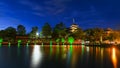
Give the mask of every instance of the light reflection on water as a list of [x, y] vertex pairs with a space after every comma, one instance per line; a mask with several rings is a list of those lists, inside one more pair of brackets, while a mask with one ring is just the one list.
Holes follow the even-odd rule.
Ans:
[[[9, 48], [8, 47], [5, 47], [0, 48], [0, 63], [6, 63], [6, 65], [9, 58], [9, 64], [7, 65], [12, 66], [10, 63], [12, 63], [13, 61], [13, 67], [14, 65], [16, 62], [16, 68], [17, 68], [17, 65], [20, 66], [22, 67], [20, 68], [120, 68], [120, 63], [119, 65], [120, 59], [120, 49], [111, 47], [106, 48], [102, 47], [97, 47], [81, 46], [78, 45], [74, 46], [75, 45], [71, 46], [66, 45], [62, 46], [55, 46], [57, 45], [51, 46], [46, 46], [48, 45], [42, 46], [38, 45], [34, 45], [32, 46], [27, 46], [29, 47], [24, 46], [16, 47], [13, 46]], [[1, 68], [2, 64], [0, 64], [0, 68]], [[9, 49], [8, 52], [7, 50], [6, 52], [7, 48]], [[17, 64], [18, 62], [20, 64]], [[10, 68], [14, 68], [12, 67], [10, 67]]]
[[35, 45], [33, 49], [31, 61], [31, 68], [36, 68], [42, 63], [40, 63], [42, 58], [42, 54], [40, 48], [41, 50], [40, 45]]
[[116, 53], [116, 49], [114, 48], [112, 48], [112, 60], [114, 67], [115, 68], [117, 68], [117, 60]]

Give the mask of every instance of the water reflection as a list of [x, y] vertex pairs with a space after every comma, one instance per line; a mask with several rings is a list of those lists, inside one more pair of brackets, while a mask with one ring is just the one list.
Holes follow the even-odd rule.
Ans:
[[117, 68], [117, 60], [116, 53], [116, 49], [114, 48], [112, 48], [112, 60], [114, 67], [115, 68]]
[[[68, 52], [67, 59], [67, 66], [72, 65], [70, 63], [72, 59], [72, 54], [73, 48], [71, 46]], [[68, 66], [68, 68], [69, 68], [69, 67]]]
[[86, 62], [88, 62], [89, 56], [89, 49], [91, 48], [87, 47], [86, 48], [86, 52], [87, 50], [86, 57], [87, 55]]
[[84, 45], [82, 45], [82, 56], [84, 53]]
[[87, 52], [89, 53], [89, 47], [85, 47], [87, 48]]
[[2, 46], [0, 49], [0, 68], [120, 68], [120, 63], [119, 65], [120, 59], [120, 49], [118, 48], [114, 48], [110, 47], [106, 48], [102, 47], [95, 47], [83, 46], [73, 45], [72, 47], [68, 45], [60, 46], [55, 46], [57, 45], [51, 46], [52, 47], [46, 45], [43, 47], [39, 45], [32, 46], [32, 45], [28, 47], [26, 45], [26, 47], [21, 45], [20, 47], [15, 46], [11, 46], [10, 48], [7, 46]]
[[50, 58], [51, 60], [53, 50], [51, 46], [50, 49]]
[[58, 59], [59, 55], [59, 46], [57, 46], [56, 55], [56, 59]]
[[62, 58], [63, 60], [66, 59], [67, 55], [66, 50], [68, 50], [64, 47], [67, 45], [63, 45], [65, 46], [62, 46]]
[[38, 68], [39, 64], [40, 66], [41, 57], [42, 59], [42, 54], [40, 49], [40, 45], [35, 45], [33, 49], [31, 62], [31, 67], [34, 68]]
[[17, 50], [17, 55], [19, 58], [20, 54], [20, 49], [22, 48], [18, 47]]

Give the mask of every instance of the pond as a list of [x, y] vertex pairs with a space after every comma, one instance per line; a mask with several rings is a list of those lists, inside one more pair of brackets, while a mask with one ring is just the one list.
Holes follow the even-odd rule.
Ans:
[[82, 45], [78, 45], [68, 46], [67, 45], [61, 46], [56, 45], [50, 46], [46, 45], [44, 46], [36, 45], [32, 45], [30, 46], [13, 46], [7, 47], [9, 46], [4, 46], [0, 47], [0, 68], [120, 68], [120, 49], [113, 47], [101, 48], [103, 47], [91, 47]]

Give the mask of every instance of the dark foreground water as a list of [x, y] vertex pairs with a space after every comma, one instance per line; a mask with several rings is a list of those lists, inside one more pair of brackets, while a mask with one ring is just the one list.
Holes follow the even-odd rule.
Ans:
[[33, 46], [28, 46], [30, 47], [24, 46], [19, 46], [21, 47], [13, 46], [10, 47], [6, 46], [2, 46], [0, 49], [0, 68], [120, 68], [120, 49], [118, 49], [114, 47], [104, 48], [96, 47], [78, 46], [72, 46], [74, 47], [66, 46], [60, 46], [62, 47], [57, 46], [49, 47], [47, 46], [43, 47], [39, 45], [35, 45]]

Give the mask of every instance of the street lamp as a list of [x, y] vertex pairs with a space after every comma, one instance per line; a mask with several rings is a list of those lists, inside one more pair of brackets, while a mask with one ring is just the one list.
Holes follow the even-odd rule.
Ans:
[[36, 38], [40, 35], [38, 34], [40, 33], [36, 32]]
[[40, 34], [37, 32], [36, 35], [37, 36]]
[[39, 37], [39, 33], [37, 31], [36, 34], [35, 43], [34, 43], [36, 46], [37, 38]]

